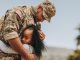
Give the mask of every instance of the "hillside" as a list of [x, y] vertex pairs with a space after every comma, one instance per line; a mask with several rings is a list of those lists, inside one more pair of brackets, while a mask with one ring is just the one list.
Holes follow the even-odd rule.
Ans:
[[67, 58], [69, 55], [70, 54], [74, 51], [73, 50], [62, 48], [56, 48], [48, 47], [47, 50], [48, 55], [47, 53], [48, 57], [48, 60], [67, 60]]

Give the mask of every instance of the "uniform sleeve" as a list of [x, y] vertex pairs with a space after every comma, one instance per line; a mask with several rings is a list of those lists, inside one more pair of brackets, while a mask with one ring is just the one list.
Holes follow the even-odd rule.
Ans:
[[17, 16], [15, 13], [11, 12], [9, 13], [7, 13], [5, 18], [3, 30], [3, 37], [5, 41], [7, 41], [14, 38], [18, 37], [18, 32], [17, 34], [18, 29], [17, 28], [17, 24], [18, 24], [16, 16]]

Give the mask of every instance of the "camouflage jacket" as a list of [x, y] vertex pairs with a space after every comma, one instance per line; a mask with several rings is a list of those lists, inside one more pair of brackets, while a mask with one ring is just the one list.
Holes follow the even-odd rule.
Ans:
[[[17, 7], [7, 11], [4, 18], [4, 24], [2, 29], [3, 31], [2, 30], [4, 40], [7, 42], [8, 40], [14, 38], [19, 37], [20, 33], [28, 26], [33, 24], [34, 26], [35, 24], [33, 15], [34, 13], [35, 12], [31, 9], [34, 9], [32, 7], [20, 6], [18, 7]], [[39, 26], [41, 25], [39, 24], [41, 23], [37, 22]]]

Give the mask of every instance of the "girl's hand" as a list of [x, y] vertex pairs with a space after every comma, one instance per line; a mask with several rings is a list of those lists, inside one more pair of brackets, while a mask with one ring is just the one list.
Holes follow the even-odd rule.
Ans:
[[39, 32], [40, 38], [42, 41], [45, 39], [45, 35], [41, 30], [37, 31]]

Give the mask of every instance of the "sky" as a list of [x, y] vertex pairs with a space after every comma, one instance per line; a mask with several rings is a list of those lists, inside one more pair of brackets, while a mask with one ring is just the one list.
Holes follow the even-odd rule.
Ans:
[[[53, 2], [56, 8], [56, 14], [53, 18], [52, 16], [51, 23], [49, 23], [45, 21], [42, 23], [42, 29], [46, 36], [45, 41], [44, 42], [46, 46], [54, 47], [58, 47], [72, 49], [76, 49], [76, 38], [78, 34], [78, 32], [76, 28], [77, 28], [80, 23], [80, 0], [49, 0], [52, 1], [52, 4]], [[6, 10], [16, 6], [21, 6], [25, 5], [29, 6], [34, 5], [34, 6], [39, 4], [43, 2], [45, 0], [0, 0], [0, 16], [3, 16], [5, 14]]]

